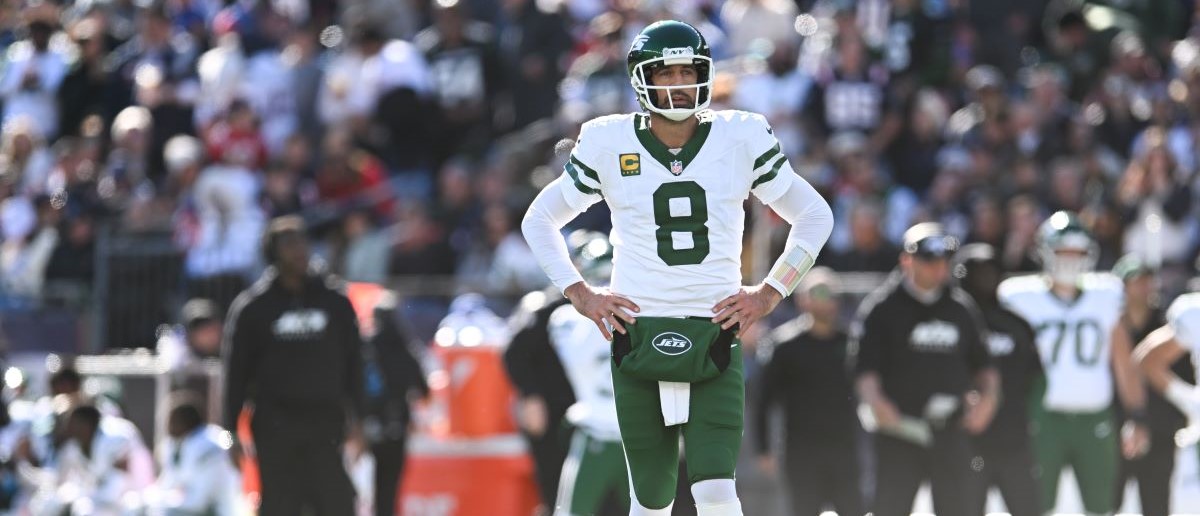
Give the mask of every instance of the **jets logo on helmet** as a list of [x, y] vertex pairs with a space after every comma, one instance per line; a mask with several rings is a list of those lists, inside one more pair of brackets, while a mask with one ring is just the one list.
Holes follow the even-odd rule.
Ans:
[[[707, 108], [711, 99], [714, 71], [710, 50], [704, 37], [696, 28], [683, 22], [668, 20], [654, 23], [647, 27], [635, 38], [627, 57], [627, 63], [631, 84], [643, 108], [672, 120], [681, 121]], [[668, 86], [657, 86], [653, 84], [652, 73], [658, 66], [691, 65], [696, 69], [696, 84]], [[689, 93], [694, 101], [691, 106], [676, 106], [670, 94], [673, 90]], [[658, 91], [666, 91], [668, 94], [664, 104], [658, 100]]]
[[1065, 211], [1060, 211], [1055, 213], [1039, 227], [1037, 235], [1037, 252], [1045, 271], [1055, 282], [1074, 285], [1079, 281], [1082, 275], [1093, 270], [1098, 256], [1098, 249], [1097, 245], [1076, 215]]

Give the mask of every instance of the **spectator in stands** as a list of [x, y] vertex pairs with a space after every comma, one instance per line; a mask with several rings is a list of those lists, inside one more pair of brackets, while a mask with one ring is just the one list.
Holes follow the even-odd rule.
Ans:
[[391, 245], [389, 235], [376, 227], [371, 210], [363, 208], [352, 208], [341, 221], [340, 227], [336, 230], [329, 260], [332, 270], [347, 281], [368, 282], [383, 285], [387, 280], [387, 260]]
[[174, 515], [179, 514], [203, 514], [217, 516], [233, 516], [238, 513], [239, 478], [227, 452], [228, 436], [219, 426], [207, 424], [200, 399], [187, 391], [177, 391], [170, 396], [167, 426], [168, 437], [162, 441], [156, 451], [159, 474], [147, 505], [152, 514]]
[[826, 261], [834, 270], [849, 272], [891, 272], [896, 266], [899, 249], [884, 238], [882, 231], [882, 211], [879, 205], [870, 201], [862, 201], [851, 209], [848, 223], [851, 235], [851, 247], [844, 252], [835, 254]]
[[1193, 213], [1193, 192], [1190, 187], [1194, 173], [1179, 170], [1166, 140], [1167, 134], [1160, 129], [1146, 132], [1145, 150], [1133, 157], [1120, 180], [1116, 193], [1125, 225], [1124, 252], [1137, 254], [1144, 262], [1174, 265], [1182, 264], [1193, 244], [1192, 235], [1196, 228]]
[[240, 98], [230, 101], [227, 109], [204, 132], [204, 140], [209, 157], [215, 162], [241, 168], [253, 173], [260, 173], [266, 163], [268, 157], [266, 144], [259, 129], [259, 124], [256, 113], [247, 102]]
[[3, 123], [6, 127], [12, 120], [22, 117], [29, 119], [33, 132], [40, 139], [56, 138], [58, 131], [58, 117], [57, 92], [67, 71], [67, 58], [59, 48], [50, 48], [50, 40], [57, 27], [57, 9], [27, 9], [26, 16], [38, 15], [24, 26], [28, 39], [13, 44], [8, 50], [9, 59], [0, 84], [0, 96], [5, 101]]
[[[253, 453], [257, 457], [262, 485], [261, 516], [293, 516], [308, 508], [320, 516], [354, 515], [354, 490], [343, 464], [343, 452], [353, 456], [362, 452], [360, 417], [364, 414], [362, 350], [357, 318], [350, 301], [322, 274], [310, 269], [310, 253], [305, 224], [298, 216], [274, 218], [262, 236], [264, 259], [270, 266], [254, 287], [243, 292], [229, 312], [223, 348], [225, 363], [224, 428], [236, 433], [239, 416], [248, 403], [252, 404]], [[233, 450], [238, 457], [246, 449], [235, 443]]]
[[769, 434], [769, 409], [778, 404], [783, 411], [785, 448], [784, 471], [792, 507], [790, 514], [812, 516], [820, 515], [826, 505], [832, 505], [838, 514], [864, 514], [857, 447], [861, 432], [851, 383], [845, 373], [847, 334], [839, 320], [838, 281], [830, 269], [815, 268], [806, 275], [795, 297], [796, 308], [803, 315], [776, 328], [759, 346], [758, 356], [766, 361], [755, 407], [756, 446], [760, 468], [769, 475], [778, 474], [778, 465]]
[[189, 296], [212, 299], [223, 312], [240, 290], [245, 287], [247, 277], [259, 263], [257, 252], [265, 220], [258, 202], [259, 181], [246, 163], [254, 159], [249, 147], [234, 145], [220, 150], [220, 161], [209, 166], [202, 171], [193, 188], [192, 201], [194, 205], [196, 225], [193, 234], [185, 235], [187, 250], [185, 265], [189, 281]]
[[390, 220], [394, 212], [394, 203], [391, 190], [387, 186], [384, 166], [378, 159], [355, 145], [350, 130], [345, 127], [332, 127], [325, 136], [321, 163], [316, 172], [315, 182], [319, 198], [327, 209], [342, 210], [352, 206], [369, 206], [381, 220]]
[[1026, 272], [1040, 270], [1040, 267], [1033, 257], [1033, 253], [1038, 226], [1041, 222], [1043, 216], [1035, 198], [1028, 196], [1022, 195], [1011, 198], [1007, 204], [1007, 232], [1003, 247], [1000, 251], [1002, 265], [1004, 270], [1016, 272]]
[[887, 150], [886, 156], [892, 169], [897, 183], [909, 188], [919, 195], [923, 195], [933, 181], [937, 166], [938, 153], [944, 143], [943, 136], [949, 118], [948, 105], [935, 91], [927, 89], [919, 92], [909, 108], [905, 129]]
[[752, 53], [760, 49], [763, 43], [791, 46], [798, 43], [799, 37], [794, 27], [794, 21], [799, 13], [795, 3], [785, 0], [729, 0], [722, 5], [720, 13], [721, 24], [728, 32], [728, 51], [734, 55], [743, 55]]
[[34, 120], [25, 115], [6, 117], [0, 139], [0, 161], [8, 170], [8, 174], [14, 174], [20, 186], [20, 191], [28, 195], [35, 195], [47, 192], [48, 179], [55, 160], [46, 145], [46, 140], [38, 131]]
[[815, 88], [806, 107], [806, 116], [810, 122], [809, 135], [819, 142], [841, 132], [854, 131], [869, 135], [869, 148], [873, 153], [884, 149], [889, 145], [900, 124], [899, 115], [895, 112], [899, 107], [894, 99], [889, 98], [888, 85], [889, 78], [886, 68], [871, 61], [861, 37], [855, 33], [838, 34], [835, 44], [836, 53], [831, 57], [831, 61], [817, 75]]
[[448, 275], [454, 273], [458, 260], [455, 252], [447, 240], [446, 227], [432, 218], [427, 206], [419, 202], [405, 202], [399, 209], [389, 271], [392, 275]]
[[[738, 78], [733, 100], [734, 105], [743, 110], [764, 114], [784, 150], [790, 155], [799, 156], [807, 152], [801, 119], [802, 109], [808, 101], [813, 85], [812, 78], [798, 67], [798, 42], [794, 36], [772, 41], [770, 55], [761, 56], [763, 66]], [[624, 105], [615, 111], [628, 111]]]
[[[624, 34], [625, 22], [620, 14], [611, 11], [590, 19], [588, 26], [588, 36], [592, 43], [588, 51], [574, 60], [561, 84], [563, 104], [559, 115], [572, 127], [592, 118], [606, 114], [636, 110], [636, 100], [625, 93], [629, 81], [626, 62], [627, 44]], [[777, 134], [780, 126], [775, 125]]]
[[406, 88], [423, 95], [430, 91], [429, 70], [419, 50], [407, 41], [388, 39], [376, 20], [354, 20], [347, 32], [352, 46], [331, 60], [327, 66], [325, 77], [318, 99], [319, 111], [322, 121], [331, 126], [339, 126], [348, 122], [357, 132], [363, 129], [381, 97], [397, 88]]
[[59, 239], [58, 225], [61, 218], [61, 211], [55, 207], [50, 197], [43, 195], [34, 199], [35, 223], [28, 233], [17, 238], [7, 238], [0, 246], [0, 287], [2, 291], [31, 300], [41, 297], [46, 268]]
[[[829, 153], [835, 165], [838, 175], [834, 191], [834, 200], [831, 204], [837, 221], [848, 221], [851, 208], [858, 202], [865, 200], [877, 202], [883, 207], [883, 233], [888, 240], [897, 242], [915, 214], [918, 198], [907, 188], [890, 185], [886, 175], [871, 152], [866, 137], [859, 133], [849, 132], [836, 134], [829, 142]], [[850, 243], [849, 225], [836, 223], [829, 244], [831, 251], [840, 252], [847, 250]]]
[[[52, 297], [68, 302], [72, 306], [81, 306], [86, 302], [91, 302], [87, 295], [91, 290], [95, 272], [95, 247], [97, 216], [93, 211], [82, 211], [64, 219], [60, 224], [58, 241], [51, 254], [44, 273], [44, 282], [43, 296], [46, 300]], [[55, 201], [51, 199], [52, 208]]]
[[414, 40], [429, 64], [433, 89], [442, 113], [443, 128], [435, 144], [439, 147], [438, 160], [460, 153], [481, 155], [490, 143], [496, 110], [501, 107], [499, 101], [505, 87], [503, 73], [495, 45], [496, 37], [494, 29], [486, 23], [469, 19], [465, 7], [457, 3], [436, 3], [433, 9], [433, 25], [418, 34]]
[[122, 209], [135, 187], [140, 186], [152, 178], [150, 153], [154, 129], [151, 111], [141, 106], [131, 106], [122, 110], [113, 121], [111, 131], [112, 147], [103, 166], [103, 176], [99, 181], [111, 184], [104, 188], [110, 191], [108, 202]]
[[162, 149], [168, 139], [176, 134], [193, 132], [193, 106], [199, 91], [195, 67], [199, 46], [185, 34], [175, 34], [165, 1], [157, 0], [137, 9], [138, 35], [113, 51], [110, 64], [111, 76], [107, 105], [110, 118], [132, 104], [142, 105], [153, 122], [154, 134], [148, 136], [143, 158], [147, 160], [145, 175], [156, 182], [162, 177]]
[[77, 22], [68, 30], [79, 54], [77, 60], [71, 64], [57, 92], [58, 114], [58, 125], [61, 135], [78, 136], [82, 134], [84, 121], [90, 117], [102, 117], [106, 115], [105, 94], [108, 90], [110, 78], [104, 66], [107, 53], [103, 21], [98, 16], [88, 16]]
[[502, 3], [504, 22], [498, 36], [503, 43], [501, 53], [506, 69], [512, 71], [508, 88], [512, 93], [513, 101], [512, 128], [522, 128], [537, 120], [551, 118], [558, 108], [558, 84], [565, 71], [563, 64], [572, 44], [571, 35], [567, 32], [565, 18], [558, 8], [553, 11], [544, 9], [534, 0], [511, 0]]

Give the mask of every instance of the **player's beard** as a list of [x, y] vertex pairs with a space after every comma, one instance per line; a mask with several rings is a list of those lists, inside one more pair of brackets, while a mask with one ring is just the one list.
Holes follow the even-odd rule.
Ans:
[[668, 98], [660, 97], [659, 108], [664, 109], [690, 109], [695, 107], [696, 103], [694, 95], [683, 88], [672, 88], [671, 90], [667, 90]]

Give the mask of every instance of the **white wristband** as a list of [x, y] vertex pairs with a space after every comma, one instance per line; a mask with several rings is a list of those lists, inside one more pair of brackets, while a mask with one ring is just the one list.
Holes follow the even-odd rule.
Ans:
[[813, 267], [815, 259], [811, 254], [799, 245], [793, 245], [783, 253], [773, 266], [765, 282], [777, 290], [785, 297], [791, 294], [799, 284], [804, 275]]
[[1196, 387], [1177, 378], [1173, 378], [1168, 384], [1164, 392], [1164, 397], [1178, 408], [1191, 419], [1200, 419], [1200, 397], [1196, 391]]

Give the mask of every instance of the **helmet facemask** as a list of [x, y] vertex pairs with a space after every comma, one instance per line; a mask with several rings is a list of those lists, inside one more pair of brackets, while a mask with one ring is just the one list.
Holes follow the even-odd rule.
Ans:
[[[1098, 252], [1095, 245], [1087, 235], [1080, 233], [1064, 235], [1057, 243], [1041, 245], [1039, 251], [1045, 272], [1055, 283], [1070, 285], [1077, 285], [1084, 274], [1094, 270], [1098, 256]], [[1077, 251], [1068, 255], [1060, 255], [1058, 251]]]
[[[664, 49], [665, 56], [648, 60], [638, 63], [633, 67], [631, 75], [631, 84], [640, 102], [644, 108], [674, 121], [682, 121], [707, 108], [710, 103], [713, 83], [713, 65], [710, 56], [696, 55], [690, 47]], [[660, 86], [653, 85], [652, 73], [658, 66], [694, 65], [698, 82], [690, 85]], [[694, 107], [676, 107], [670, 93], [676, 89], [689, 92], [694, 100]], [[657, 91], [667, 91], [666, 107], [658, 106]], [[671, 55], [673, 50], [679, 55]]]

